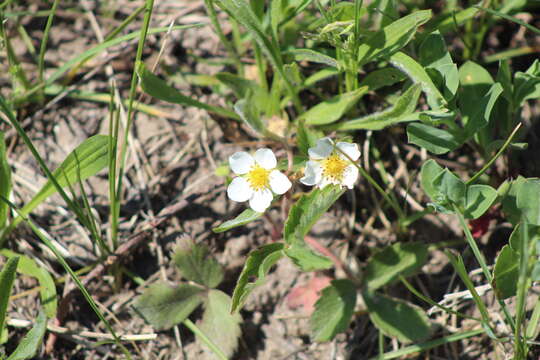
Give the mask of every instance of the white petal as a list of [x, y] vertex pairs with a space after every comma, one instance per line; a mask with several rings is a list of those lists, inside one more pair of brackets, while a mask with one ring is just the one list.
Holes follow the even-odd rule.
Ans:
[[312, 159], [319, 160], [326, 158], [332, 153], [333, 149], [333, 142], [329, 137], [325, 137], [318, 140], [315, 147], [311, 148], [308, 149], [308, 153], [310, 158]]
[[249, 202], [250, 207], [254, 210], [258, 212], [264, 212], [270, 205], [273, 199], [273, 193], [268, 189], [264, 189], [259, 191], [254, 192]]
[[237, 152], [229, 157], [229, 163], [231, 168], [234, 173], [238, 175], [242, 175], [248, 173], [251, 168], [254, 164], [254, 159], [249, 153], [245, 152]]
[[332, 178], [324, 177], [323, 176], [321, 180], [318, 185], [318, 186], [320, 189], [324, 189], [327, 185], [334, 184], [336, 184], [335, 180]]
[[352, 165], [348, 165], [344, 171], [342, 182], [342, 184], [346, 186], [350, 189], [352, 189], [358, 177], [359, 173], [358, 168]]
[[255, 161], [262, 167], [268, 170], [274, 169], [276, 167], [277, 163], [276, 157], [275, 156], [271, 149], [266, 148], [262, 148], [260, 149], [259, 149], [255, 152], [254, 157]]
[[279, 195], [283, 194], [288, 191], [291, 187], [292, 185], [290, 181], [286, 175], [277, 170], [273, 170], [270, 174], [269, 182], [271, 189], [274, 193]]
[[[357, 161], [360, 156], [360, 152], [357, 144], [353, 143], [341, 142], [337, 142], [337, 147], [350, 157], [353, 161]], [[342, 153], [341, 155], [342, 158], [347, 159]]]
[[243, 202], [249, 200], [253, 194], [253, 190], [246, 179], [242, 177], [235, 177], [229, 185], [227, 189], [227, 194], [230, 199], [237, 202]]
[[312, 161], [308, 161], [304, 172], [304, 176], [299, 180], [304, 184], [310, 186], [316, 185], [321, 181], [322, 173], [322, 168], [319, 164], [318, 162]]

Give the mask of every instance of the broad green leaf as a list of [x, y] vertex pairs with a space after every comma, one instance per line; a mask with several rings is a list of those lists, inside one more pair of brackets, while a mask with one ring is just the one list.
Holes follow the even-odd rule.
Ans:
[[307, 88], [312, 86], [321, 81], [338, 75], [338, 70], [334, 68], [328, 67], [330, 68], [324, 68], [316, 72], [305, 79], [304, 83], [303, 88]]
[[436, 155], [444, 154], [457, 148], [463, 143], [461, 137], [449, 131], [437, 128], [433, 126], [420, 123], [412, 123], [407, 126], [407, 130], [408, 142], [419, 146]]
[[379, 69], [371, 72], [361, 81], [360, 86], [367, 86], [369, 91], [374, 91], [386, 86], [390, 86], [394, 84], [404, 80], [406, 77], [403, 72], [395, 68], [389, 67], [387, 68]]
[[428, 74], [421, 65], [409, 56], [401, 52], [397, 52], [390, 57], [390, 63], [404, 73], [415, 83], [419, 83], [422, 87], [423, 92], [426, 94], [428, 103], [431, 108], [435, 110], [440, 109], [446, 105], [446, 101], [444, 97], [435, 85]]
[[15, 257], [7, 260], [7, 261], [0, 272], [0, 333], [3, 331], [7, 308], [12, 287], [15, 277], [19, 258]]
[[286, 52], [292, 55], [296, 61], [307, 61], [317, 63], [324, 64], [337, 69], [339, 68], [339, 63], [333, 58], [329, 56], [319, 52], [309, 49], [293, 49]]
[[[282, 251], [284, 247], [284, 243], [272, 243], [263, 246], [249, 254], [243, 269], [237, 281], [232, 298], [231, 312], [234, 313], [244, 304], [250, 292], [257, 286], [263, 283], [266, 275], [270, 269], [283, 255]], [[255, 281], [251, 280], [255, 277]]]
[[[0, 195], [9, 200], [12, 186], [11, 179], [11, 169], [7, 161], [6, 148], [4, 138], [4, 132], [0, 131]], [[2, 229], [6, 224], [9, 212], [9, 206], [5, 201], [0, 201], [0, 229]]]
[[234, 110], [243, 121], [255, 132], [261, 135], [265, 133], [265, 126], [260, 115], [259, 109], [255, 108], [254, 104], [250, 101], [252, 97], [250, 92], [246, 99], [242, 99], [237, 101], [234, 106]]
[[7, 249], [0, 250], [0, 254], [9, 258], [18, 257], [19, 259], [19, 264], [17, 270], [19, 273], [29, 276], [34, 277], [39, 281], [41, 303], [48, 318], [52, 318], [56, 317], [57, 307], [57, 294], [54, 280], [50, 273], [43, 267], [38, 265], [34, 260], [24, 255], [19, 254]]
[[[471, 137], [479, 130], [487, 126], [489, 122], [492, 110], [498, 98], [502, 92], [502, 86], [498, 83], [494, 83], [489, 89], [482, 98], [478, 99], [475, 104], [475, 108], [469, 113], [464, 113], [462, 110], [462, 119], [465, 124], [464, 131], [467, 136]], [[463, 94], [460, 94], [460, 101], [462, 98]]]
[[304, 243], [304, 238], [318, 219], [327, 211], [344, 192], [339, 186], [328, 185], [323, 189], [314, 189], [308, 194], [303, 195], [291, 208], [284, 227], [284, 240], [289, 245], [296, 243]]
[[185, 106], [193, 106], [221, 116], [234, 119], [239, 120], [239, 116], [237, 114], [230, 110], [219, 107], [206, 104], [181, 94], [178, 90], [168, 85], [166, 82], [155, 75], [147, 69], [144, 63], [139, 63], [136, 68], [138, 76], [140, 80], [140, 84], [144, 92], [154, 97], [164, 101], [182, 105]]
[[474, 219], [478, 218], [484, 214], [491, 206], [498, 196], [497, 191], [493, 188], [487, 185], [471, 185], [467, 187], [465, 208], [464, 214], [465, 218], [470, 219]]
[[439, 193], [436, 186], [434, 186], [433, 182], [444, 170], [435, 160], [430, 159], [423, 163], [420, 174], [422, 188], [432, 201], [436, 201], [437, 197]]
[[36, 355], [41, 343], [47, 327], [47, 317], [44, 313], [40, 312], [33, 327], [24, 337], [19, 343], [17, 347], [13, 353], [9, 356], [7, 360], [24, 360], [34, 358]]
[[370, 61], [380, 57], [387, 57], [404, 47], [414, 36], [419, 26], [425, 23], [431, 18], [432, 14], [431, 10], [421, 10], [401, 18], [386, 26], [381, 30], [375, 33], [358, 47], [357, 53], [360, 66]]
[[156, 329], [167, 330], [185, 320], [202, 302], [204, 298], [204, 290], [200, 287], [187, 284], [182, 284], [177, 287], [173, 287], [167, 284], [161, 283], [155, 283], [147, 288], [142, 295], [135, 300], [133, 307], [140, 314]]
[[186, 279], [211, 288], [217, 287], [223, 279], [224, 271], [221, 266], [211, 254], [207, 246], [203, 244], [195, 244], [190, 241], [186, 241], [181, 244], [174, 255], [174, 262], [179, 269], [182, 276]]
[[362, 87], [356, 90], [338, 95], [328, 100], [322, 102], [314, 106], [304, 113], [299, 116], [297, 120], [304, 120], [307, 125], [321, 125], [333, 123], [338, 120], [358, 102], [358, 100], [367, 93], [367, 87]]
[[529, 224], [540, 225], [540, 179], [536, 178], [531, 178], [533, 179], [528, 179], [521, 185], [517, 194], [517, 206], [521, 211], [524, 217]]
[[219, 290], [210, 290], [204, 304], [204, 311], [202, 319], [199, 326], [203, 333], [214, 342], [225, 355], [230, 358], [237, 347], [239, 338], [241, 334], [241, 330], [240, 326], [242, 319], [239, 313], [231, 314], [230, 310], [232, 303], [231, 298], [226, 294]]
[[506, 216], [511, 223], [515, 225], [521, 221], [521, 210], [517, 204], [517, 195], [521, 187], [527, 180], [527, 179], [519, 175], [516, 179], [509, 182], [503, 183], [507, 186], [501, 186], [499, 191], [501, 198], [502, 208]]
[[230, 88], [234, 93], [238, 99], [242, 99], [246, 97], [250, 91], [252, 93], [257, 97], [263, 97], [263, 101], [266, 93], [255, 81], [244, 78], [234, 74], [225, 72], [222, 72], [215, 75], [216, 78], [223, 84]]
[[333, 264], [331, 260], [324, 256], [312, 250], [307, 244], [298, 242], [293, 244], [285, 249], [284, 252], [291, 260], [297, 266], [304, 272], [327, 269], [331, 268]]
[[246, 209], [235, 218], [224, 222], [219, 226], [212, 229], [213, 232], [218, 233], [224, 232], [233, 228], [244, 225], [253, 221], [261, 217], [264, 214], [255, 211], [251, 209]]
[[467, 188], [464, 182], [448, 169], [447, 168], [433, 180], [433, 184], [435, 191], [439, 193], [436, 197], [435, 202], [439, 203], [444, 206], [448, 201], [463, 206], [466, 202], [466, 194]]
[[450, 101], [455, 95], [459, 85], [459, 76], [457, 67], [454, 63], [450, 54], [447, 49], [445, 42], [439, 31], [436, 31], [426, 36], [420, 47], [420, 62], [431, 76], [432, 79], [439, 89], [443, 93], [446, 100]]
[[410, 116], [415, 110], [421, 90], [421, 86], [419, 84], [415, 84], [407, 89], [399, 98], [394, 105], [380, 112], [372, 114], [356, 119], [340, 123], [332, 127], [332, 129], [341, 130], [355, 130], [359, 129], [368, 130], [380, 130], [386, 127], [402, 122], [416, 120], [417, 118]]
[[[528, 232], [527, 237], [529, 241], [537, 244], [537, 246], [540, 246], [540, 227], [535, 225], [520, 223], [516, 225], [510, 236], [509, 240], [509, 244], [513, 251], [517, 253], [521, 253], [522, 249], [521, 245], [525, 234], [521, 233], [526, 225]], [[540, 251], [537, 251], [537, 254], [540, 254]]]
[[[109, 137], [104, 135], [96, 135], [87, 139], [68, 155], [62, 164], [52, 173], [61, 187], [72, 186], [96, 174], [108, 165], [109, 157]], [[47, 181], [46, 183], [34, 197], [31, 201], [24, 206], [20, 211], [23, 216], [27, 215], [40, 204], [57, 191], [51, 181]], [[22, 219], [19, 215], [10, 226], [16, 226]]]
[[509, 245], [505, 245], [502, 249], [496, 260], [493, 277], [493, 286], [496, 294], [499, 299], [505, 299], [515, 295], [519, 276], [519, 255]]
[[422, 266], [426, 263], [428, 255], [427, 245], [417, 242], [409, 243], [397, 243], [386, 247], [369, 258], [364, 274], [364, 280], [368, 291], [375, 290], [398, 279], [399, 276], [409, 276], [420, 270]]
[[540, 98], [540, 61], [537, 59], [528, 69], [526, 72], [516, 72], [514, 80], [514, 106], [520, 108], [526, 100], [531, 99], [536, 99]]
[[431, 20], [424, 26], [424, 32], [418, 37], [422, 38], [422, 35], [426, 36], [432, 33], [433, 31], [438, 30], [441, 34], [445, 34], [449, 32], [454, 32], [458, 27], [474, 17], [478, 11], [478, 9], [473, 7], [467, 7], [469, 8], [460, 11], [444, 12]]
[[372, 292], [366, 291], [363, 296], [371, 320], [378, 329], [388, 336], [396, 337], [403, 342], [409, 342], [418, 341], [428, 338], [431, 332], [429, 320], [422, 309], [405, 301], [396, 299]]
[[356, 303], [357, 291], [353, 282], [347, 279], [341, 279], [339, 280], [333, 280], [330, 285], [323, 290], [320, 297], [315, 305], [315, 309], [310, 318], [310, 325], [312, 332], [311, 336], [313, 340], [321, 342], [332, 340], [337, 334], [347, 330], [354, 312]]

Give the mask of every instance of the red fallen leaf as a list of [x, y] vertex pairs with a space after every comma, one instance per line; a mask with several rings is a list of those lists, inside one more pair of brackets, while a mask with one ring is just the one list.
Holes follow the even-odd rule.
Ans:
[[330, 284], [331, 278], [326, 276], [316, 276], [307, 282], [307, 284], [302, 286], [298, 286], [292, 289], [287, 296], [286, 301], [289, 308], [294, 309], [301, 307], [303, 307], [304, 312], [309, 315], [314, 311], [314, 305], [319, 298], [322, 290]]
[[491, 220], [495, 219], [496, 217], [493, 211], [489, 211], [480, 217], [469, 222], [469, 227], [474, 238], [479, 238], [486, 234], [488, 230], [489, 226]]

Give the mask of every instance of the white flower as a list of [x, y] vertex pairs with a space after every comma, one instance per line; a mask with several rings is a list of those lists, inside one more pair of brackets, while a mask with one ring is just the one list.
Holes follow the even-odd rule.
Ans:
[[[351, 190], [358, 177], [358, 169], [351, 161], [356, 161], [360, 156], [360, 152], [357, 144], [344, 142], [339, 142], [335, 145], [339, 150], [335, 149], [333, 141], [330, 138], [326, 137], [318, 140], [315, 147], [309, 148], [308, 152], [310, 160], [307, 162], [304, 176], [300, 180], [303, 184], [312, 186], [315, 185], [322, 189], [329, 184], [334, 184], [342, 186], [346, 186]], [[343, 153], [347, 154], [350, 160], [346, 157]]]
[[267, 148], [257, 149], [253, 156], [246, 152], [237, 152], [229, 157], [229, 163], [233, 172], [239, 176], [234, 178], [227, 188], [227, 195], [231, 200], [239, 202], [249, 201], [249, 206], [254, 210], [258, 212], [264, 212], [270, 205], [275, 194], [280, 195], [289, 190], [292, 184], [286, 175], [275, 169], [277, 161], [273, 151]]

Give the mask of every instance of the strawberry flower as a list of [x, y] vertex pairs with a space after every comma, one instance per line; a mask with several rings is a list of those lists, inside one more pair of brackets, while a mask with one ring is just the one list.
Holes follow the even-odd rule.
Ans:
[[[303, 184], [311, 186], [316, 186], [322, 189], [329, 184], [333, 184], [347, 187], [351, 190], [358, 177], [358, 169], [351, 161], [356, 161], [360, 156], [360, 152], [357, 144], [344, 142], [338, 142], [335, 146], [333, 141], [327, 137], [317, 140], [316, 146], [308, 149], [309, 160], [306, 165], [304, 176], [300, 180]], [[344, 152], [349, 158], [345, 157]]]
[[238, 176], [234, 178], [227, 188], [227, 194], [230, 199], [237, 202], [242, 202], [249, 201], [249, 205], [254, 211], [263, 212], [269, 207], [275, 195], [281, 195], [288, 191], [292, 185], [288, 177], [276, 169], [277, 161], [273, 151], [267, 148], [259, 149], [252, 155], [246, 152], [237, 152], [228, 158], [231, 170]]

